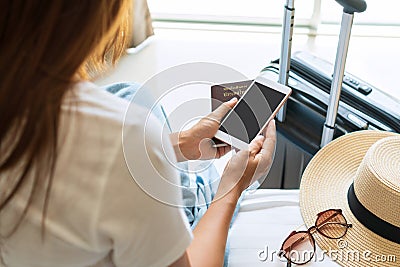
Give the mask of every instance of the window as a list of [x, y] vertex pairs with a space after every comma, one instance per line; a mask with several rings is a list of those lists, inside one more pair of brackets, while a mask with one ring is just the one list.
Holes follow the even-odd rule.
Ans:
[[[287, 0], [187, 0], [186, 0], [148, 0], [150, 11], [155, 22], [191, 23], [199, 25], [209, 24], [207, 25], [217, 24], [232, 25], [232, 27], [243, 25], [280, 27], [283, 19], [283, 7]], [[335, 0], [295, 0], [295, 6], [296, 10], [295, 19], [295, 27], [308, 29], [314, 32], [318, 29], [318, 33], [329, 33], [329, 27], [333, 25], [338, 25], [341, 20], [342, 8]], [[400, 4], [399, 0], [367, 0], [368, 8], [363, 14], [355, 14], [354, 25], [359, 26], [371, 26], [367, 29], [365, 29], [361, 32], [366, 35], [382, 35], [382, 28], [386, 29], [386, 35], [395, 36], [400, 37], [400, 18], [397, 11]]]
[[[282, 20], [283, 8], [284, 1], [270, 0], [201, 0], [148, 0], [150, 10], [154, 20], [170, 20], [186, 22], [208, 22], [213, 23], [244, 24], [280, 24]], [[304, 22], [309, 21], [312, 16], [313, 10], [314, 0], [302, 0], [302, 8], [296, 11], [296, 18]]]

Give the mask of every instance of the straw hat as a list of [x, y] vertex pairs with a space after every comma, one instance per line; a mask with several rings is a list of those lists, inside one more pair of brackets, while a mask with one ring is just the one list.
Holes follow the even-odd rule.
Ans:
[[334, 208], [343, 210], [343, 214], [346, 219], [353, 227], [349, 229], [344, 237], [338, 240], [325, 238], [321, 235], [313, 234], [321, 250], [327, 251], [326, 255], [343, 266], [400, 266], [400, 135], [388, 132], [374, 131], [359, 131], [341, 137], [333, 141], [319, 151], [310, 162], [303, 174], [300, 189], [300, 205], [303, 218], [307, 227], [314, 225], [318, 212]]

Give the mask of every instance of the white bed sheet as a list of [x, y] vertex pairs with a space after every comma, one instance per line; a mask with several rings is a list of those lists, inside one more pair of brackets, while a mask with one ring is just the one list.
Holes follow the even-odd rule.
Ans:
[[[286, 266], [286, 262], [278, 257], [277, 254], [285, 238], [294, 230], [304, 230], [305, 228], [301, 215], [299, 205], [299, 190], [258, 189], [252, 192], [248, 192], [244, 198], [241, 204], [240, 210], [231, 230], [229, 240], [230, 244], [229, 267], [256, 266], [274, 266], [279, 267]], [[309, 263], [301, 266], [315, 266], [338, 267], [339, 265], [333, 261], [317, 247], [316, 257]]]

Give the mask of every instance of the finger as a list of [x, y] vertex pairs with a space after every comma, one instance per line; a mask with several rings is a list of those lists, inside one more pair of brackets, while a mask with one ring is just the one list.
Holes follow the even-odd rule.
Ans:
[[232, 150], [232, 147], [230, 146], [224, 146], [222, 147], [218, 147], [217, 159], [218, 158], [219, 158], [223, 156]]
[[234, 107], [237, 102], [238, 101], [236, 97], [234, 98], [233, 98], [229, 101], [222, 104], [215, 110], [207, 116], [209, 118], [216, 121], [221, 122], [222, 118]]
[[259, 154], [261, 156], [268, 156], [273, 154], [275, 150], [276, 140], [276, 129], [275, 122], [273, 119], [268, 125], [265, 132], [265, 139], [262, 145], [262, 147]]
[[275, 120], [271, 120], [267, 127], [265, 134], [265, 140], [263, 145], [263, 149], [270, 150], [272, 150], [271, 151], [275, 149], [276, 137], [276, 129]]
[[203, 138], [199, 143], [198, 148], [199, 148], [200, 156], [198, 159], [202, 159], [204, 160], [209, 159], [213, 159], [218, 157], [218, 151], [217, 147], [215, 147], [214, 148], [212, 139], [207, 138]]
[[267, 134], [267, 130], [268, 132], [269, 127], [273, 127], [271, 124], [274, 124], [274, 128], [275, 126], [276, 128], [276, 123], [275, 119], [272, 119], [267, 125], [267, 126], [263, 128], [265, 129], [263, 129], [261, 134], [264, 136], [268, 135]]
[[249, 150], [250, 154], [254, 156], [259, 153], [260, 149], [262, 148], [265, 137], [261, 135], [259, 135], [254, 139], [253, 139], [249, 145]]

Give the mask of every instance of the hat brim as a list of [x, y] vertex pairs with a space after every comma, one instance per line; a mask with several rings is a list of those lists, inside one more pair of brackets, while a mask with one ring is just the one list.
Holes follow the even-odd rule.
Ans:
[[302, 177], [300, 188], [300, 206], [303, 219], [307, 227], [311, 227], [315, 222], [318, 213], [328, 209], [342, 209], [344, 217], [353, 227], [349, 229], [344, 237], [338, 240], [327, 238], [317, 234], [314, 235], [318, 245], [329, 257], [330, 251], [335, 250], [335, 258], [330, 257], [342, 266], [396, 266], [400, 261], [400, 244], [395, 243], [383, 238], [369, 230], [360, 223], [352, 213], [349, 207], [347, 199], [348, 190], [353, 181], [357, 170], [368, 149], [376, 142], [381, 139], [390, 136], [395, 135], [394, 133], [378, 131], [360, 131], [345, 135], [333, 141], [319, 151], [313, 158], [308, 165]]

